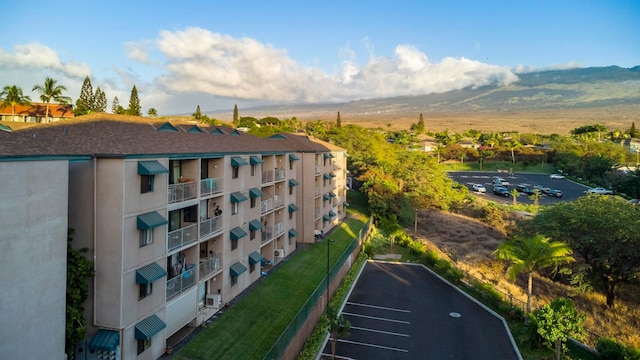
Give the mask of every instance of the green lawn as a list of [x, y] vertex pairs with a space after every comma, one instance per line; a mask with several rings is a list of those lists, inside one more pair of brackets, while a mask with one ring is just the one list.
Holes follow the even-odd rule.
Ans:
[[367, 215], [356, 210], [363, 208], [361, 197], [355, 192], [350, 191], [348, 201], [351, 207], [348, 212], [349, 217], [320, 243], [308, 244], [303, 245], [276, 271], [269, 275], [247, 295], [222, 315], [175, 355], [175, 359], [263, 359], [310, 296], [323, 281], [327, 272], [327, 239], [333, 240], [330, 244], [330, 263], [332, 267], [367, 221]]
[[555, 172], [554, 166], [550, 164], [532, 163], [517, 162], [514, 164], [510, 162], [502, 161], [495, 161], [497, 162], [487, 161], [483, 162], [481, 170], [480, 167], [480, 162], [466, 162], [463, 164], [459, 163], [443, 164], [443, 165], [446, 170], [457, 171], [495, 171], [500, 170], [517, 172], [540, 173], [550, 173]]

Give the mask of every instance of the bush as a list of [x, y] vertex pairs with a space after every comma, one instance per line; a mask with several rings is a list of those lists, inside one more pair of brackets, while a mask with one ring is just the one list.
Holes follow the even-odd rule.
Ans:
[[606, 360], [640, 360], [640, 350], [636, 349], [631, 349], [626, 347], [622, 344], [613, 339], [607, 338], [601, 338], [597, 340], [596, 349], [599, 353], [601, 359]]

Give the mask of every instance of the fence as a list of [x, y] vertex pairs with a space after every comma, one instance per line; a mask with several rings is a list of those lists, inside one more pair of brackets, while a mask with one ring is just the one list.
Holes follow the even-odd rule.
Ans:
[[[346, 262], [354, 252], [359, 249], [363, 241], [369, 234], [371, 227], [372, 219], [371, 217], [358, 234], [351, 242], [341, 255], [329, 272], [328, 279], [326, 276], [310, 296], [300, 310], [292, 320], [271, 349], [263, 359], [281, 359], [303, 327], [310, 319], [315, 324], [323, 312], [323, 296], [327, 291], [327, 281], [331, 283], [336, 280], [342, 281], [342, 278], [335, 279], [343, 268]], [[301, 337], [305, 339], [309, 335]], [[344, 271], [343, 278], [346, 273]]]

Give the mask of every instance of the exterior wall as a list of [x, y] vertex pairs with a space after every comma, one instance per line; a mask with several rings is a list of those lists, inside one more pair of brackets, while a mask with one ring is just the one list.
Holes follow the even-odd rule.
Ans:
[[65, 350], [66, 254], [67, 239], [68, 179], [68, 161], [59, 161], [0, 162], [0, 176], [3, 180], [3, 190], [0, 196], [0, 248], [0, 314], [0, 347], [2, 354], [15, 359], [63, 359]]
[[298, 226], [297, 230], [299, 231], [298, 241], [303, 242], [310, 243], [315, 241], [314, 230], [316, 229], [315, 224], [317, 218], [315, 210], [319, 210], [318, 199], [321, 199], [321, 191], [316, 185], [316, 181], [321, 177], [321, 173], [316, 175], [316, 153], [301, 153], [299, 157], [302, 159], [296, 165], [296, 169], [297, 179], [300, 184], [300, 189], [296, 189], [296, 202], [301, 210], [296, 215], [296, 222]]

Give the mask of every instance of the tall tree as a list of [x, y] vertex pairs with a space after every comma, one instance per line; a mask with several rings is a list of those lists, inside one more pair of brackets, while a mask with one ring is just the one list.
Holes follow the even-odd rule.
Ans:
[[113, 114], [118, 114], [119, 112], [119, 108], [121, 107], [119, 103], [119, 100], [117, 96], [115, 96], [112, 103], [112, 107], [111, 110]]
[[150, 108], [147, 113], [149, 117], [150, 117], [154, 118], [158, 116], [157, 110], [154, 108]]
[[631, 126], [629, 130], [629, 133], [630, 137], [635, 138], [637, 134], [637, 131], [635, 126], [635, 122], [632, 122]]
[[94, 102], [94, 106], [93, 111], [98, 112], [105, 113], [107, 108], [107, 101], [106, 94], [103, 92], [99, 86], [96, 90], [94, 97], [95, 101]]
[[33, 87], [32, 91], [36, 91], [40, 93], [40, 100], [46, 104], [45, 122], [48, 122], [49, 116], [49, 110], [50, 102], [53, 101], [63, 105], [67, 105], [71, 102], [71, 98], [63, 95], [64, 92], [67, 91], [66, 87], [62, 85], [57, 85], [57, 81], [47, 76], [43, 85], [38, 84]]
[[233, 116], [233, 122], [234, 126], [237, 126], [237, 124], [239, 121], [239, 115], [238, 108], [237, 104], [234, 105]]
[[337, 115], [336, 126], [339, 128], [341, 128], [342, 123], [341, 122], [341, 116], [339, 111], [338, 110]]
[[86, 115], [91, 112], [94, 107], [94, 94], [91, 82], [89, 76], [86, 76], [83, 83], [81, 90], [80, 96], [77, 100], [74, 112], [76, 116]]
[[0, 99], [2, 102], [2, 108], [10, 106], [12, 110], [12, 121], [16, 120], [15, 119], [15, 109], [17, 105], [31, 106], [31, 100], [29, 96], [24, 96], [21, 88], [14, 85], [12, 86], [5, 86], [2, 92], [0, 92]]
[[[499, 260], [507, 261], [510, 265], [507, 271], [511, 280], [515, 281], [517, 275], [524, 272], [527, 277], [527, 295], [526, 312], [529, 313], [531, 309], [531, 300], [532, 292], [533, 272], [537, 270], [552, 267], [556, 268], [562, 264], [566, 264], [575, 260], [571, 255], [573, 250], [565, 243], [552, 241], [542, 235], [528, 236], [516, 236], [500, 244], [494, 252], [494, 256]], [[528, 321], [527, 316], [524, 321]]]
[[127, 110], [127, 114], [129, 115], [138, 116], [142, 116], [142, 112], [140, 102], [138, 95], [138, 92], [136, 86], [134, 85], [131, 91], [130, 99], [129, 102], [129, 106]]
[[521, 144], [518, 142], [514, 140], [515, 141], [510, 141], [505, 143], [504, 146], [510, 151], [512, 160], [512, 163], [515, 163], [515, 150], [521, 147]]
[[411, 130], [417, 134], [420, 134], [424, 132], [425, 131], [425, 127], [424, 122], [423, 115], [424, 114], [420, 113], [418, 123], [414, 124], [411, 125]]
[[199, 104], [198, 103], [196, 111], [191, 115], [193, 116], [195, 120], [199, 122], [202, 115], [201, 112]]

